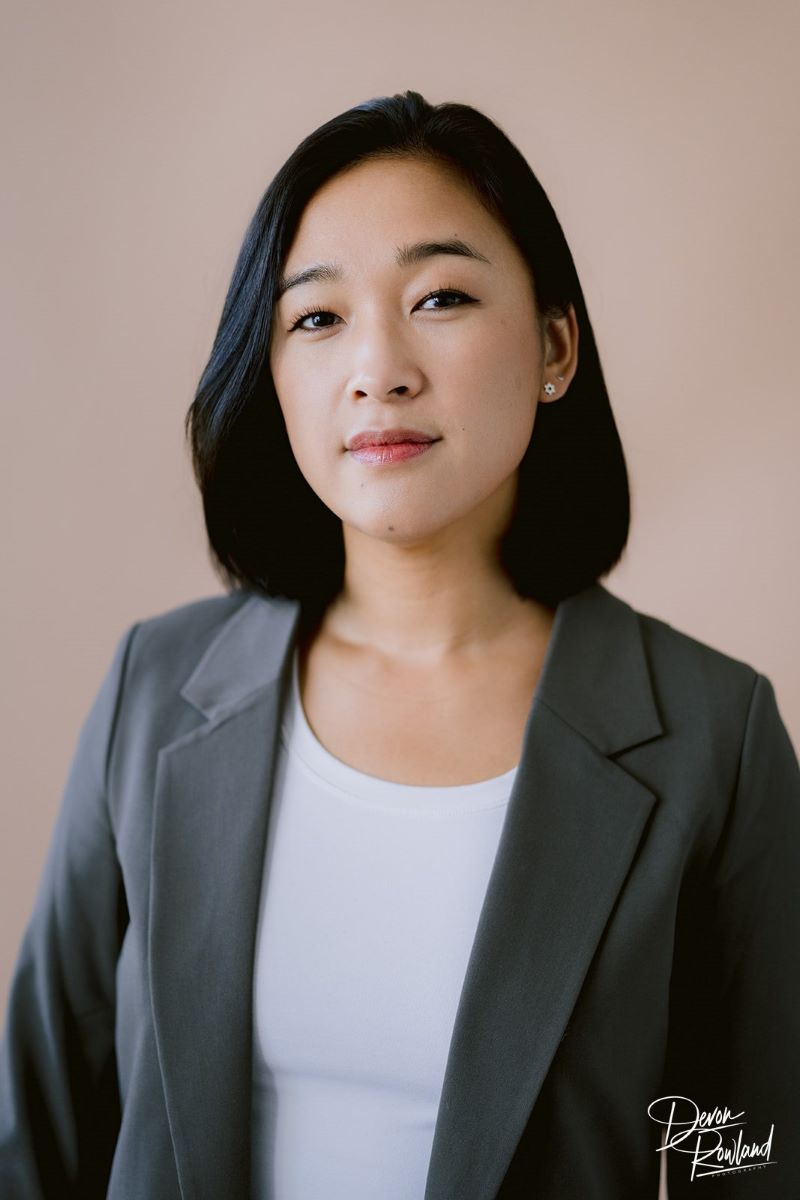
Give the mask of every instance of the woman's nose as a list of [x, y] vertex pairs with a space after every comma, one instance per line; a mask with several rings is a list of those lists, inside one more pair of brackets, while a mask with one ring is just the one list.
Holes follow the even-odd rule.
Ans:
[[361, 400], [366, 394], [380, 399], [417, 394], [422, 385], [424, 376], [421, 366], [403, 334], [387, 320], [374, 320], [361, 329], [360, 337], [353, 339], [353, 367], [349, 384], [350, 395]]

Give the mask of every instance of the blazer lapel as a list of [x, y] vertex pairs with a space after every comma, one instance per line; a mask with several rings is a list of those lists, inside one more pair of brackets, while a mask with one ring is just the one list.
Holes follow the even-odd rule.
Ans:
[[[521, 759], [470, 957], [452, 1035], [424, 1200], [492, 1200], [503, 1179], [572, 1011], [596, 947], [640, 841], [656, 797], [608, 756], [661, 733], [635, 612], [598, 583], [560, 603], [523, 740]], [[207, 720], [160, 750], [155, 784], [148, 949], [155, 1034], [180, 1182], [185, 1200], [244, 1200], [249, 1197], [253, 966], [269, 809], [279, 730], [299, 612], [298, 602], [252, 595], [223, 626], [180, 692]]]
[[656, 796], [607, 756], [663, 733], [654, 702], [636, 615], [631, 607], [597, 583], [560, 603], [524, 736], [521, 758], [470, 956], [451, 1039], [424, 1200], [493, 1200], [499, 1189], [569, 1019], [605, 925], [627, 875]]
[[209, 719], [159, 751], [155, 786], [148, 951], [155, 1036], [182, 1195], [188, 1200], [245, 1200], [249, 1195], [253, 961], [271, 789], [290, 648], [300, 607], [292, 601], [266, 601], [255, 595], [244, 602], [204, 654], [180, 693]]

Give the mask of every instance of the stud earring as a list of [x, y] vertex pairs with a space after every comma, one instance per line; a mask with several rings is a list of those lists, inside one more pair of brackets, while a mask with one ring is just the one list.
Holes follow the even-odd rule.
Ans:
[[551, 396], [555, 393], [556, 389], [552, 382], [548, 381], [548, 382], [544, 384], [544, 389], [545, 393]]

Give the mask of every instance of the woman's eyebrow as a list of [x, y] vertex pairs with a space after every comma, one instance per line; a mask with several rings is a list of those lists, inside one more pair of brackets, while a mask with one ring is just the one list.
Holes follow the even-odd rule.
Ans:
[[[454, 255], [471, 258], [491, 265], [490, 260], [473, 246], [459, 238], [453, 238], [440, 241], [427, 240], [401, 246], [396, 249], [395, 260], [398, 266], [405, 267], [418, 264], [426, 259], [439, 255]], [[306, 282], [333, 282], [341, 280], [344, 273], [340, 263], [317, 263], [281, 279], [277, 289], [276, 302], [290, 289]]]

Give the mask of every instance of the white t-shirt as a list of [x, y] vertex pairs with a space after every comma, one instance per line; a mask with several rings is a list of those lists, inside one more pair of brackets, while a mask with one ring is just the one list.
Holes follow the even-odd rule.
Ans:
[[283, 721], [271, 806], [257, 938], [253, 993], [253, 1197], [268, 1200], [422, 1200], [450, 1040], [467, 965], [517, 768], [497, 777], [470, 785], [439, 787], [407, 786], [361, 773], [330, 754], [315, 737], [301, 705], [295, 651], [290, 698]]

